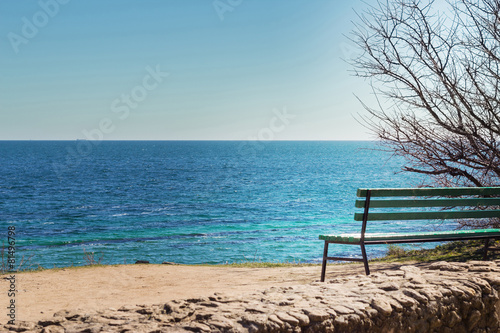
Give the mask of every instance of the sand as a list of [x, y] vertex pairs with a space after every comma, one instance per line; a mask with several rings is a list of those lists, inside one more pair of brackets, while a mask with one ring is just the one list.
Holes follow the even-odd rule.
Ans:
[[[257, 290], [262, 290], [275, 286], [287, 286], [308, 283], [319, 280], [321, 266], [302, 266], [267, 268], [238, 268], [227, 266], [154, 265], [127, 265], [71, 268], [33, 272], [16, 273], [16, 320], [36, 321], [51, 318], [56, 311], [67, 310], [82, 312], [110, 308], [119, 308], [124, 305], [147, 304], [157, 304], [171, 300], [210, 296], [217, 292], [236, 295], [248, 293]], [[364, 274], [363, 266], [355, 263], [350, 265], [328, 265], [327, 277]], [[11, 298], [7, 295], [10, 283], [7, 279], [10, 275], [1, 275], [0, 280], [0, 308], [5, 310], [0, 311], [0, 323], [4, 325], [7, 321], [7, 307]], [[375, 264], [370, 266], [372, 272], [382, 269], [396, 269], [400, 264]]]

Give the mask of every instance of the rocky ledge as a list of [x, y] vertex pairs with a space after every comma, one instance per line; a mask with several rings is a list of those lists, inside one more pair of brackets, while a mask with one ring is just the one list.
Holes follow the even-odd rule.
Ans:
[[335, 278], [324, 283], [318, 282], [286, 288], [273, 288], [239, 297], [232, 297], [216, 293], [212, 297], [174, 301], [163, 304], [127, 306], [94, 313], [74, 313], [63, 311], [56, 313], [53, 319], [35, 323], [25, 322], [4, 326], [2, 330], [22, 332], [182, 332], [401, 332], [500, 332], [500, 261], [458, 263], [436, 262], [421, 270], [415, 266], [403, 266], [398, 270], [390, 270], [366, 276], [360, 275], [347, 278]]

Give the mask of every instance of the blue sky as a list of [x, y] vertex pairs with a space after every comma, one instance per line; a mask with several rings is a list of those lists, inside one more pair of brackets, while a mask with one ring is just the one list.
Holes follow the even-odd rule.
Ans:
[[359, 11], [368, 5], [360, 1], [316, 0], [195, 0], [189, 1], [175, 0], [44, 0], [36, 1], [0, 1], [0, 140], [71, 140], [84, 138], [110, 140], [236, 140], [259, 139], [290, 140], [364, 140], [373, 138], [355, 119], [356, 115], [365, 112], [353, 94], [370, 100], [370, 89], [362, 79], [351, 77], [348, 71], [350, 67], [344, 60], [357, 51], [345, 36], [353, 29], [351, 21], [356, 19], [355, 9]]

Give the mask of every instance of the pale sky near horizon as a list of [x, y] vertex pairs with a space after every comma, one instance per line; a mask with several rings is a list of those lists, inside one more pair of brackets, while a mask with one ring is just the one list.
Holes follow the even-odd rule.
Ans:
[[40, 0], [0, 1], [0, 140], [66, 140], [85, 139], [124, 140], [236, 140], [259, 139], [292, 140], [370, 140], [372, 136], [355, 118], [364, 111], [355, 94], [369, 101], [371, 91], [367, 83], [349, 74], [350, 66], [344, 61], [357, 51], [346, 36], [353, 28], [352, 20], [357, 20], [355, 11], [361, 11], [368, 5], [362, 1], [314, 0], [214, 0], [203, 1], [159, 0]]

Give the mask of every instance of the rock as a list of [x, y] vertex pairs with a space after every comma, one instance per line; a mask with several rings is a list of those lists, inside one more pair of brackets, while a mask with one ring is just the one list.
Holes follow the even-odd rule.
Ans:
[[202, 332], [211, 332], [211, 330], [209, 326], [201, 323], [193, 323], [191, 327], [195, 327], [193, 328], [197, 329]]
[[411, 289], [406, 288], [402, 290], [403, 294], [416, 300], [421, 303], [425, 304], [428, 302], [428, 298], [424, 296], [418, 292], [412, 289]]
[[400, 293], [398, 292], [391, 295], [394, 299], [404, 306], [406, 307], [410, 307], [417, 304], [417, 301], [413, 298], [407, 296], [402, 293]]
[[480, 311], [476, 310], [473, 310], [469, 315], [467, 321], [468, 328], [471, 332], [472, 330], [472, 329], [476, 327], [477, 323], [480, 321], [481, 317], [482, 316]]
[[500, 286], [500, 276], [495, 274], [486, 274], [482, 276], [484, 280], [486, 280], [490, 285], [495, 286]]
[[127, 306], [123, 306], [118, 309], [118, 311], [127, 312], [134, 312], [138, 310], [139, 308], [138, 306], [134, 306], [126, 305]]
[[61, 326], [51, 325], [44, 327], [42, 331], [40, 332], [45, 333], [65, 333], [65, 329]]
[[226, 318], [220, 315], [215, 315], [207, 322], [209, 326], [213, 326], [220, 329], [229, 329], [234, 327], [235, 325], [233, 322]]
[[443, 294], [438, 290], [432, 287], [428, 287], [424, 288], [418, 290], [419, 293], [426, 297], [430, 300], [433, 300], [444, 297], [443, 296]]
[[276, 315], [281, 321], [286, 322], [292, 325], [293, 326], [298, 326], [300, 322], [298, 319], [284, 312], [276, 312]]
[[[163, 311], [167, 314], [169, 314], [175, 312], [180, 312], [180, 308], [179, 305], [173, 302], [168, 302], [163, 305]], [[138, 309], [137, 306], [134, 310], [130, 310], [140, 313], [142, 312], [139, 312], [143, 309]]]
[[440, 327], [444, 324], [442, 322], [439, 318], [435, 317], [432, 317], [430, 320], [429, 325], [430, 329], [435, 329]]
[[405, 309], [404, 308], [399, 302], [392, 298], [389, 298], [389, 296], [386, 300], [396, 312], [401, 312]]
[[408, 266], [404, 266], [400, 267], [400, 270], [404, 272], [405, 272], [405, 274], [409, 273], [416, 274], [421, 274], [421, 270], [417, 267], [412, 265], [406, 265]]
[[36, 325], [34, 323], [22, 321], [16, 321], [17, 323], [13, 325], [8, 324], [4, 326], [7, 330], [15, 332], [20, 332], [31, 331], [35, 329], [36, 327]]
[[278, 317], [278, 316], [274, 314], [270, 314], [272, 315], [269, 315], [268, 320], [269, 320], [279, 325], [279, 327], [283, 327], [284, 326], [284, 322], [279, 318]]
[[47, 320], [42, 320], [38, 321], [38, 325], [43, 326], [41, 327], [52, 326], [58, 326], [63, 322], [67, 320], [63, 317], [55, 317], [55, 318]]
[[[495, 267], [497, 266], [495, 262], [489, 261], [470, 261], [466, 263], [470, 266], [478, 267]], [[469, 269], [469, 271], [471, 267], [470, 268]]]
[[386, 300], [379, 298], [377, 298], [372, 301], [371, 306], [377, 310], [385, 316], [390, 316], [392, 313], [392, 308], [390, 304]]
[[398, 270], [394, 271], [386, 271], [385, 274], [390, 277], [403, 276], [404, 276], [404, 271]]
[[343, 314], [350, 314], [355, 312], [353, 310], [342, 305], [336, 305], [331, 307], [336, 313]]
[[253, 305], [247, 305], [246, 308], [246, 312], [255, 313], [268, 313], [268, 309], [264, 308], [263, 306], [257, 305], [251, 304]]
[[462, 320], [460, 316], [455, 311], [451, 311], [448, 315], [448, 326], [452, 328], [458, 323]]
[[263, 331], [266, 325], [268, 319], [267, 315], [261, 314], [245, 314], [240, 318], [239, 322], [242, 326], [247, 328], [250, 331], [254, 332]]
[[394, 282], [386, 282], [379, 285], [378, 288], [381, 289], [385, 291], [394, 291], [399, 289], [399, 286]]
[[128, 323], [128, 321], [124, 320], [119, 320], [111, 319], [108, 323], [109, 326], [122, 326]]
[[220, 305], [215, 302], [208, 302], [204, 301], [206, 302], [200, 302], [199, 305], [207, 307], [215, 307], [213, 308], [220, 307], [218, 306]]
[[302, 309], [302, 310], [309, 318], [311, 322], [320, 322], [326, 320], [330, 318], [330, 316], [326, 311], [319, 309]]
[[447, 262], [439, 261], [441, 262], [436, 262], [429, 265], [429, 269], [435, 270], [448, 271], [453, 271], [451, 272], [460, 271], [466, 271], [469, 265], [464, 265], [452, 264]]
[[491, 272], [493, 270], [492, 267], [488, 266], [472, 266], [474, 267], [470, 267], [469, 270], [471, 272]]
[[299, 321], [299, 326], [301, 326], [301, 327], [309, 325], [310, 321], [309, 317], [306, 315], [302, 313], [294, 312], [288, 312], [289, 315], [295, 318]]
[[408, 273], [404, 275], [404, 278], [413, 283], [420, 284], [424, 284], [427, 282], [420, 274]]
[[137, 264], [149, 264], [150, 262], [146, 260], [138, 260], [134, 263]]
[[62, 310], [57, 312], [52, 316], [57, 317], [61, 317], [66, 319], [67, 320], [75, 320], [80, 317], [81, 317], [81, 315], [75, 312], [70, 311], [66, 310]]
[[463, 286], [453, 286], [449, 288], [455, 296], [461, 296], [465, 294], [466, 295], [469, 297], [471, 297], [475, 295], [476, 294], [473, 289]]

